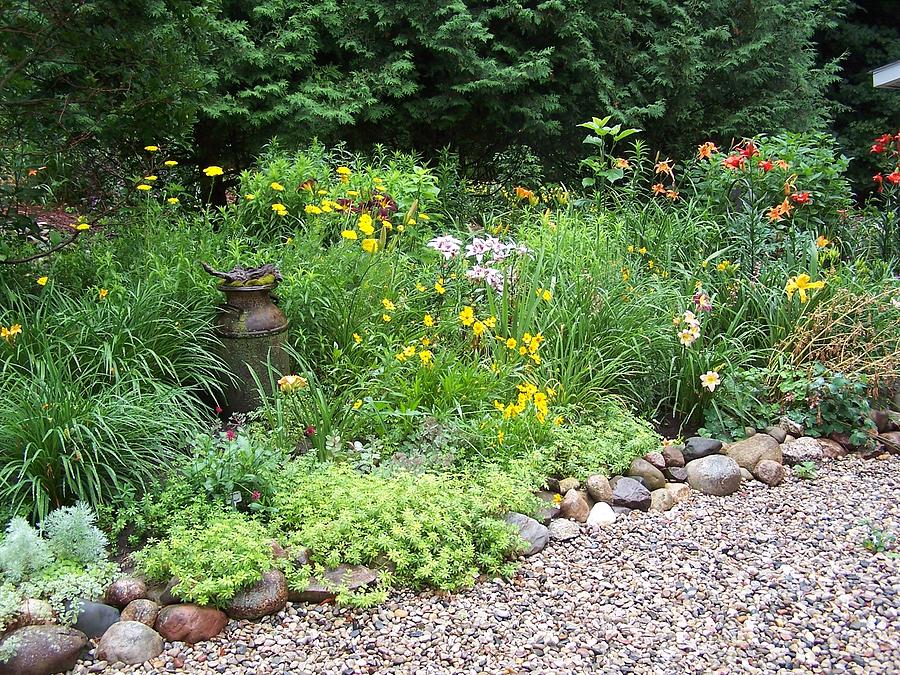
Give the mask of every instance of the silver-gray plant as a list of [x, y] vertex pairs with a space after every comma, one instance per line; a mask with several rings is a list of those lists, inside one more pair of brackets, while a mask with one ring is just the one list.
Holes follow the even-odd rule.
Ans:
[[23, 518], [15, 517], [8, 524], [4, 538], [0, 542], [0, 574], [5, 580], [15, 584], [25, 581], [51, 564], [54, 559], [47, 541], [41, 537], [40, 533]]
[[67, 560], [88, 565], [107, 559], [107, 537], [94, 524], [96, 516], [93, 510], [86, 504], [79, 502], [75, 506], [59, 508], [48, 514], [41, 524], [41, 529], [48, 539], [49, 548], [58, 560]]

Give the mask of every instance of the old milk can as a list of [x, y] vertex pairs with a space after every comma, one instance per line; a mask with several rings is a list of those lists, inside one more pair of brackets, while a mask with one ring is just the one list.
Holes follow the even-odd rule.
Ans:
[[225, 303], [219, 306], [219, 313], [216, 320], [216, 330], [223, 344], [222, 359], [237, 379], [225, 385], [226, 413], [246, 412], [258, 407], [261, 402], [257, 381], [267, 391], [272, 392], [272, 383], [282, 375], [290, 372], [290, 359], [284, 347], [288, 325], [287, 317], [274, 303], [269, 292], [277, 286], [276, 280], [271, 283], [255, 285], [231, 285], [236, 282], [218, 284], [217, 288], [225, 295]]

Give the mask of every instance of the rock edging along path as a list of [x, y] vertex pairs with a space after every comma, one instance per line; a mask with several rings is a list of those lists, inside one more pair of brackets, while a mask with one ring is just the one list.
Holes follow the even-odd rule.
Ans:
[[667, 512], [633, 513], [599, 529], [581, 525], [580, 535], [566, 542], [551, 541], [543, 551], [522, 561], [518, 574], [508, 581], [488, 580], [455, 595], [400, 593], [372, 611], [355, 611], [331, 606], [293, 605], [258, 622], [230, 621], [223, 635], [194, 646], [168, 642], [162, 655], [142, 665], [107, 667], [97, 662], [81, 662], [74, 672], [170, 672], [263, 675], [270, 673], [735, 673], [900, 673], [900, 557], [867, 551], [862, 544], [873, 526], [900, 532], [900, 457], [871, 461], [852, 456], [820, 467], [818, 479], [806, 482], [790, 475], [776, 491], [756, 482], [745, 482], [734, 497], [694, 496]]

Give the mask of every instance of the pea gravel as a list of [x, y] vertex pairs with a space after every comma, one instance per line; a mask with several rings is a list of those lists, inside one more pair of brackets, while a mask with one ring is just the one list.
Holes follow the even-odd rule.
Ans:
[[871, 553], [862, 546], [871, 526], [900, 535], [900, 457], [876, 460], [851, 457], [820, 467], [817, 480], [805, 481], [791, 477], [773, 490], [753, 481], [729, 498], [696, 495], [667, 513], [634, 513], [599, 531], [583, 527], [580, 536], [566, 543], [551, 542], [544, 551], [526, 560], [512, 580], [484, 580], [472, 588], [452, 595], [399, 593], [374, 611], [354, 611], [328, 606], [292, 606], [257, 623], [232, 621], [218, 639], [194, 646], [172, 643], [160, 657], [138, 667], [82, 661], [75, 672], [272, 674], [277, 673], [679, 673], [900, 673], [900, 559], [889, 553]]

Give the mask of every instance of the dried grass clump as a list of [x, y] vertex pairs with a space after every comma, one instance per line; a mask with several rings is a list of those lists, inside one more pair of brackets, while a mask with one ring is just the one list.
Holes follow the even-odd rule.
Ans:
[[818, 362], [826, 366], [829, 370], [850, 375], [864, 375], [869, 378], [872, 388], [891, 387], [900, 377], [900, 292], [890, 289], [874, 295], [856, 293], [848, 289], [840, 289], [830, 298], [820, 304], [804, 318], [778, 347], [778, 351], [788, 357], [792, 365], [799, 368]]

